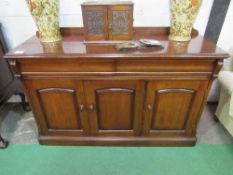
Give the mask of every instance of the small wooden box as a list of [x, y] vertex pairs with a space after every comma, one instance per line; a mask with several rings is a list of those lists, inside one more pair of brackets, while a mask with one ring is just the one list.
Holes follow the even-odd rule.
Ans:
[[132, 39], [133, 31], [133, 2], [129, 1], [123, 1], [125, 2], [120, 1], [112, 2], [103, 2], [99, 1], [101, 2], [85, 2], [81, 5], [82, 7], [83, 20], [84, 26], [85, 40], [130, 40]]

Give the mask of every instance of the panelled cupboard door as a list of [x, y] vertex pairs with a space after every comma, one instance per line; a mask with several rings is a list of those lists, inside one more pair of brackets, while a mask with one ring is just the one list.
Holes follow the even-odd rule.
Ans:
[[84, 109], [84, 103], [83, 88], [82, 81], [75, 80], [69, 79], [61, 79], [40, 79], [24, 80], [24, 84], [29, 91], [28, 92], [30, 102], [35, 113], [37, 121], [41, 129], [41, 134], [51, 135], [55, 135], [82, 136], [88, 134], [88, 121]]
[[109, 39], [112, 40], [129, 40], [132, 38], [133, 32], [133, 5], [120, 5], [116, 6], [109, 6], [108, 12], [109, 24]]
[[139, 135], [141, 131], [142, 119], [143, 100], [144, 94], [144, 82], [140, 81], [133, 81], [117, 80], [113, 81], [109, 80], [107, 81], [84, 81], [85, 93], [88, 111], [88, 115], [90, 119], [90, 126], [92, 135], [101, 136], [130, 136]]
[[144, 120], [143, 135], [158, 137], [188, 136], [195, 134], [193, 132], [196, 126], [195, 124], [199, 118], [200, 112], [199, 112], [203, 102], [203, 99], [207, 90], [208, 85], [208, 81], [201, 81], [195, 80], [191, 81], [181, 80], [167, 81], [149, 81], [147, 85], [147, 90], [145, 107], [144, 114]]
[[108, 35], [108, 9], [104, 6], [83, 6], [82, 9], [83, 19], [84, 23], [85, 37], [86, 40], [107, 40], [109, 36]]

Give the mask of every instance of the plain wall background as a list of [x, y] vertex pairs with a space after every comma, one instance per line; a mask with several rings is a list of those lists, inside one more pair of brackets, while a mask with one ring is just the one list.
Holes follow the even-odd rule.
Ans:
[[[30, 37], [35, 34], [36, 30], [37, 30], [34, 22], [31, 16], [25, 0], [0, 0], [0, 21], [3, 25], [3, 29], [9, 48], [14, 48], [15, 47]], [[132, 0], [135, 4], [134, 17], [134, 26], [170, 26], [169, 0]], [[60, 27], [68, 27], [83, 26], [82, 19], [81, 9], [80, 4], [85, 0], [60, 0]], [[204, 34], [208, 20], [213, 1], [214, 0], [204, 0], [199, 14], [194, 26], [202, 34]]]

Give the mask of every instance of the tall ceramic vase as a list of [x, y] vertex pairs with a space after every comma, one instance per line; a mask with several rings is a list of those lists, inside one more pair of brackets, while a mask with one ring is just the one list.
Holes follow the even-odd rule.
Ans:
[[202, 3], [202, 0], [170, 0], [171, 21], [170, 33], [169, 38], [170, 40], [181, 41], [189, 41], [191, 38], [191, 33], [193, 25], [194, 22], [199, 11], [200, 7]]
[[39, 36], [41, 42], [53, 42], [60, 41], [61, 39], [61, 37], [59, 25], [59, 0], [26, 0], [27, 3], [31, 13], [35, 21], [38, 28]]

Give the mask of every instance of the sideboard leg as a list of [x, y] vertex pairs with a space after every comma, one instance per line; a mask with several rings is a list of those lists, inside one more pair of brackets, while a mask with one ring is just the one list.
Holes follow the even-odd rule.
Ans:
[[0, 134], [0, 149], [3, 149], [7, 147], [8, 146], [8, 142], [4, 140], [1, 136]]
[[25, 95], [22, 93], [17, 94], [20, 96], [22, 102], [23, 110], [29, 112], [27, 111], [31, 111], [31, 109], [29, 103], [27, 102], [26, 101]]

